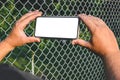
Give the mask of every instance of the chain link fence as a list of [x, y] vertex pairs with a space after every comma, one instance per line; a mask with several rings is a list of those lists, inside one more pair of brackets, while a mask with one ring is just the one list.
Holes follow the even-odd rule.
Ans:
[[[80, 46], [74, 46], [71, 44], [71, 40], [67, 40], [49, 39], [41, 39], [41, 43], [35, 43], [27, 44], [21, 47], [18, 47], [9, 54], [2, 62], [3, 63], [7, 63], [15, 66], [20, 69], [24, 71], [30, 72], [40, 77], [41, 78], [51, 80], [104, 80], [106, 79], [105, 74], [103, 63], [100, 57], [96, 55], [92, 52], [87, 49]], [[43, 12], [43, 16], [75, 16], [78, 14], [82, 13], [89, 14], [102, 18], [113, 31], [114, 32], [120, 46], [120, 0], [0, 0], [0, 40], [3, 40], [8, 35], [12, 28], [14, 24], [21, 16], [30, 11], [36, 10], [36, 9], [41, 11]], [[80, 22], [80, 38], [87, 40], [91, 39], [90, 38], [90, 34], [88, 30], [82, 22]], [[29, 36], [33, 36], [34, 34], [35, 21], [32, 21], [25, 30], [26, 34]]]

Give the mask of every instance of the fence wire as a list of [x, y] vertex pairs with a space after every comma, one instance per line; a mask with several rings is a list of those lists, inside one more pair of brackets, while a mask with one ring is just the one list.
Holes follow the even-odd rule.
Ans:
[[[9, 54], [2, 62], [5, 63], [11, 64], [24, 71], [31, 72], [41, 78], [51, 80], [104, 80], [106, 79], [105, 74], [103, 63], [100, 57], [96, 55], [92, 52], [87, 49], [80, 46], [74, 46], [71, 44], [71, 40], [67, 40], [49, 39], [41, 39], [41, 43], [36, 43], [26, 44], [25, 46], [19, 47], [18, 47]], [[0, 40], [3, 40], [8, 35], [12, 28], [14, 24], [21, 16], [30, 11], [36, 10], [36, 9], [41, 11], [43, 12], [43, 16], [76, 16], [81, 13], [89, 14], [102, 18], [113, 31], [114, 32], [120, 46], [120, 0], [0, 0]], [[80, 22], [80, 33], [79, 37], [83, 39], [88, 40], [90, 39], [90, 34], [88, 30], [82, 22]], [[25, 30], [26, 34], [29, 36], [33, 36], [34, 34], [35, 21], [32, 21]]]

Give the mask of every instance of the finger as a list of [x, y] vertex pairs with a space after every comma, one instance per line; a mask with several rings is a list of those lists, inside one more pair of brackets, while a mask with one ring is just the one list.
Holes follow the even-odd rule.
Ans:
[[94, 24], [95, 23], [98, 21], [98, 18], [94, 16], [90, 15], [88, 15], [88, 16]]
[[18, 20], [20, 22], [29, 16], [34, 14], [40, 11], [36, 10], [35, 11], [31, 11], [23, 16]]
[[40, 42], [40, 39], [39, 38], [31, 37], [27, 37], [26, 42], [27, 43], [38, 42]]
[[42, 14], [41, 12], [36, 12], [38, 13], [35, 13], [29, 16], [23, 20], [21, 22], [19, 26], [23, 29], [32, 21], [39, 16], [43, 15]]
[[92, 34], [95, 30], [96, 28], [96, 26], [94, 22], [94, 18], [86, 15], [84, 14], [80, 14], [79, 16], [81, 19], [86, 25]]
[[80, 45], [87, 48], [91, 49], [91, 44], [87, 41], [80, 39], [75, 39], [77, 40], [73, 40], [72, 43], [73, 45], [77, 45], [75, 44]]
[[105, 24], [103, 20], [97, 17], [89, 15], [89, 16], [92, 20], [96, 26], [97, 27], [103, 27], [101, 26]]

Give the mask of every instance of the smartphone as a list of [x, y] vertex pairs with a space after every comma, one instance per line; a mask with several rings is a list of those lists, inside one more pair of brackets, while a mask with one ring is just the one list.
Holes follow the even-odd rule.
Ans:
[[35, 37], [49, 38], [53, 38], [68, 39], [74, 39], [78, 38], [79, 26], [78, 28], [79, 22], [79, 18], [77, 17], [38, 17], [36, 20], [35, 35]]

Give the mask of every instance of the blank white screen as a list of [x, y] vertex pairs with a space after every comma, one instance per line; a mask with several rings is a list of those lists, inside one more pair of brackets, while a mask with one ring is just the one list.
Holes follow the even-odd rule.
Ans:
[[78, 18], [77, 17], [75, 18], [71, 17], [73, 18], [69, 18], [57, 17], [52, 17], [54, 18], [50, 17], [49, 18], [47, 17], [39, 17], [38, 19], [37, 17], [36, 25], [35, 36], [38, 37], [43, 37], [58, 38], [77, 38], [77, 34], [78, 24]]

